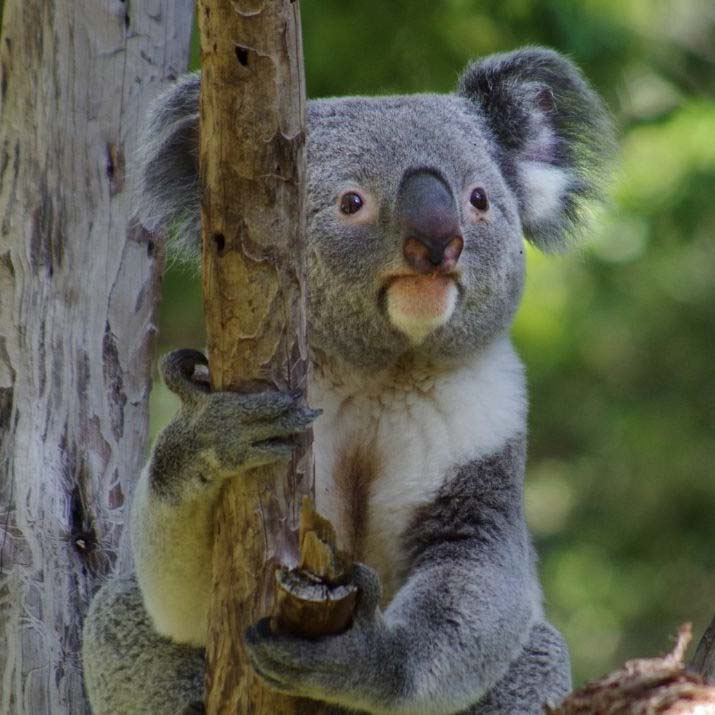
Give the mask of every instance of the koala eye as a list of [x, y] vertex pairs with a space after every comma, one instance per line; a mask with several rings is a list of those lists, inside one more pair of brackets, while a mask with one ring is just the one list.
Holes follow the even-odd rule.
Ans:
[[472, 190], [470, 197], [470, 204], [480, 211], [485, 211], [489, 208], [489, 204], [486, 192], [482, 187], [477, 187]]
[[354, 214], [362, 208], [364, 203], [362, 198], [357, 192], [347, 192], [341, 197], [340, 204], [340, 211], [344, 214], [349, 215]]

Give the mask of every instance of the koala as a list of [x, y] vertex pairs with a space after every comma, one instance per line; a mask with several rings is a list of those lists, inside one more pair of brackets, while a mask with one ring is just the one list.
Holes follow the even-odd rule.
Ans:
[[[523, 505], [527, 404], [524, 370], [508, 335], [524, 286], [526, 240], [547, 251], [559, 250], [581, 231], [592, 203], [600, 200], [614, 141], [608, 112], [571, 61], [549, 49], [527, 48], [469, 63], [453, 94], [322, 99], [308, 102], [308, 201], [307, 266], [310, 361], [309, 408], [299, 394], [285, 392], [211, 393], [198, 374], [207, 361], [200, 352], [181, 349], [161, 363], [165, 382], [181, 399], [181, 409], [157, 439], [136, 489], [130, 521], [135, 574], [110, 580], [95, 596], [85, 626], [84, 659], [88, 692], [95, 714], [200, 712], [210, 581], [212, 517], [220, 489], [226, 479], [251, 479], [250, 468], [290, 459], [297, 434], [313, 427], [317, 508], [336, 525], [340, 546], [358, 562], [353, 575], [359, 590], [358, 609], [346, 633], [312, 640], [274, 634], [262, 620], [244, 635], [253, 667], [271, 688], [324, 703], [330, 712], [417, 715], [539, 713], [570, 691], [569, 655], [561, 634], [547, 622]], [[197, 170], [198, 76], [191, 74], [158, 99], [148, 119], [139, 165], [138, 215], [149, 232], [171, 230], [184, 254], [197, 255], [200, 201]]]

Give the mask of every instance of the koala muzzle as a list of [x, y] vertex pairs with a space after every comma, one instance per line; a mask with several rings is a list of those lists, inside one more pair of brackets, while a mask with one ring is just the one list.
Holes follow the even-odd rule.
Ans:
[[406, 175], [402, 182], [398, 195], [397, 210], [404, 238], [403, 245], [403, 254], [408, 265], [419, 273], [449, 273], [455, 269], [464, 245], [457, 208], [451, 191], [445, 182], [435, 173], [429, 170], [421, 170]]

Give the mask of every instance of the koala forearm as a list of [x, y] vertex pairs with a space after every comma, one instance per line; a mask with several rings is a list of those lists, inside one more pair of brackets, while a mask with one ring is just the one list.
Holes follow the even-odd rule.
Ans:
[[149, 462], [140, 478], [132, 509], [131, 530], [137, 577], [148, 612], [158, 632], [179, 642], [203, 645], [206, 638], [208, 602], [210, 598], [214, 508], [223, 484], [230, 478], [243, 479], [251, 468], [289, 459], [295, 445], [293, 436], [305, 430], [319, 413], [302, 405], [299, 394], [268, 391], [257, 394], [210, 392], [205, 384], [192, 379], [196, 368], [207, 360], [197, 351], [183, 350], [171, 354], [162, 362], [165, 383], [183, 400], [181, 410], [158, 437]]
[[[517, 437], [490, 457], [467, 464], [439, 491], [434, 500], [421, 510], [409, 531], [406, 547], [411, 557], [411, 574], [384, 614], [390, 629], [403, 636], [407, 657], [405, 712], [454, 712], [474, 702], [501, 677], [524, 645], [531, 626], [541, 615], [541, 596], [533, 565], [530, 543], [521, 506], [524, 459], [524, 439]], [[398, 637], [396, 649], [403, 648]]]

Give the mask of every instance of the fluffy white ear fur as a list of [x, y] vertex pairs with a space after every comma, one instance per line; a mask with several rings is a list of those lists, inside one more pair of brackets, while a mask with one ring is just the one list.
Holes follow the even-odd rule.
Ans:
[[567, 193], [570, 180], [569, 174], [566, 170], [544, 162], [529, 160], [519, 161], [519, 170], [521, 182], [524, 189], [523, 220], [526, 225], [535, 225], [542, 224], [557, 220], [562, 210], [562, 202]]

